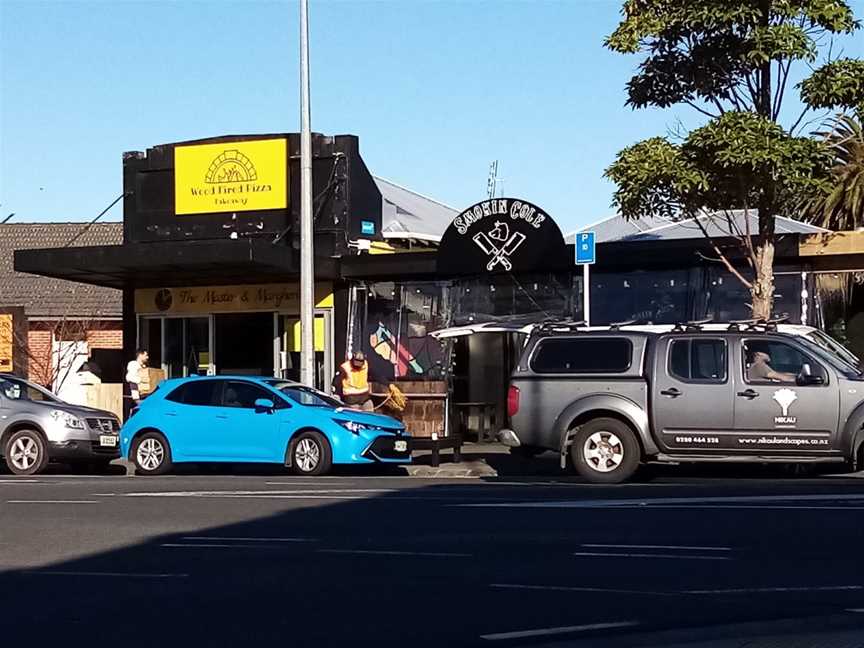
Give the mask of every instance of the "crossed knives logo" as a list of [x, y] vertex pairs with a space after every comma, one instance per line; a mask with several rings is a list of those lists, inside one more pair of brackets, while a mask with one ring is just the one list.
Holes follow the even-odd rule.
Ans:
[[495, 221], [494, 228], [487, 232], [481, 232], [474, 235], [473, 240], [482, 251], [490, 257], [486, 267], [487, 271], [491, 271], [496, 265], [501, 264], [507, 272], [513, 269], [510, 257], [527, 238], [522, 232], [516, 232], [511, 235], [509, 226], [506, 222]]

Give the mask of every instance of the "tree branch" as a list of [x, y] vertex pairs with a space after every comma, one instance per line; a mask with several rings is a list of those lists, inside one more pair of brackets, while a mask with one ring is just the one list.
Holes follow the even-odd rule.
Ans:
[[708, 233], [706, 229], [700, 221], [698, 217], [693, 219], [714, 251], [718, 256], [719, 260], [733, 276], [735, 276], [743, 285], [749, 289], [752, 289], [752, 283], [747, 280], [733, 265], [724, 254], [716, 243]]
[[[709, 118], [716, 119], [720, 115], [716, 115], [699, 107], [697, 104], [690, 100], [685, 99], [683, 103], [688, 105]], [[723, 112], [721, 108], [721, 114]]]

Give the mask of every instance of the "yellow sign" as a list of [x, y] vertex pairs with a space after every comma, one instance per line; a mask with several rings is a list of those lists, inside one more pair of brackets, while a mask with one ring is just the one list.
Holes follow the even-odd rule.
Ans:
[[11, 314], [0, 314], [0, 372], [12, 372], [14, 368], [13, 357], [13, 350], [14, 346], [13, 341], [13, 318]]
[[[135, 291], [135, 309], [137, 314], [193, 314], [230, 313], [248, 311], [281, 311], [289, 313], [299, 313], [300, 301], [300, 291], [299, 284], [264, 284], [254, 285], [207, 286], [153, 289], [139, 289]], [[332, 284], [327, 283], [318, 283], [315, 288], [316, 304], [318, 308], [333, 308]]]
[[[283, 350], [290, 352], [301, 352], [301, 333], [300, 320], [295, 317], [283, 317], [283, 323], [284, 331]], [[314, 317], [313, 334], [314, 351], [326, 351], [325, 330], [325, 320], [323, 316], [319, 315]]]
[[288, 201], [288, 178], [287, 141], [283, 139], [260, 140], [184, 146], [177, 146], [174, 150], [175, 176], [175, 211], [177, 215], [276, 209], [286, 209]]

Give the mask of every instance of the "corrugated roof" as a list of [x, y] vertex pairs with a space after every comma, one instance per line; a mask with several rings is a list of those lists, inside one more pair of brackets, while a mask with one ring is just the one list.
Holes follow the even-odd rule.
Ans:
[[[22, 273], [13, 271], [13, 254], [15, 250], [60, 247], [64, 247], [85, 228], [86, 223], [76, 222], [60, 223], [9, 223], [0, 225], [0, 306], [23, 306], [29, 318], [113, 318], [122, 316], [122, 291]], [[120, 222], [95, 223], [74, 242], [72, 246], [114, 245], [122, 243], [124, 225]]]
[[458, 215], [459, 211], [443, 203], [408, 189], [389, 180], [374, 176], [375, 181], [382, 195], [382, 232], [420, 234], [433, 235], [440, 238], [453, 219]]
[[[566, 240], [570, 243], [574, 242], [577, 232], [595, 231], [597, 242], [622, 241], [670, 240], [705, 237], [702, 230], [693, 219], [674, 221], [658, 217], [628, 221], [619, 215], [615, 215], [596, 223], [584, 227], [567, 235]], [[746, 232], [749, 221], [749, 231], [755, 234], [758, 230], [758, 210], [750, 210], [747, 216], [744, 210], [732, 210], [728, 219], [725, 214], [709, 214], [699, 217], [700, 222], [711, 237], [723, 237], [734, 236]], [[776, 219], [776, 230], [777, 234], [794, 233], [804, 234], [819, 233], [829, 231], [820, 227], [778, 215]]]

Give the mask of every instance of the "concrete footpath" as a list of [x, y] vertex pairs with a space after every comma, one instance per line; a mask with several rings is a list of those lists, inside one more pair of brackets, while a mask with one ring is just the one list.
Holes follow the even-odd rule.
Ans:
[[548, 452], [531, 460], [511, 455], [507, 446], [495, 443], [466, 443], [462, 448], [462, 461], [454, 464], [452, 450], [442, 450], [440, 456], [440, 465], [436, 467], [431, 466], [431, 451], [418, 451], [414, 453], [412, 465], [401, 467], [407, 475], [429, 478], [487, 477], [508, 476], [552, 476], [560, 474], [558, 454]]

